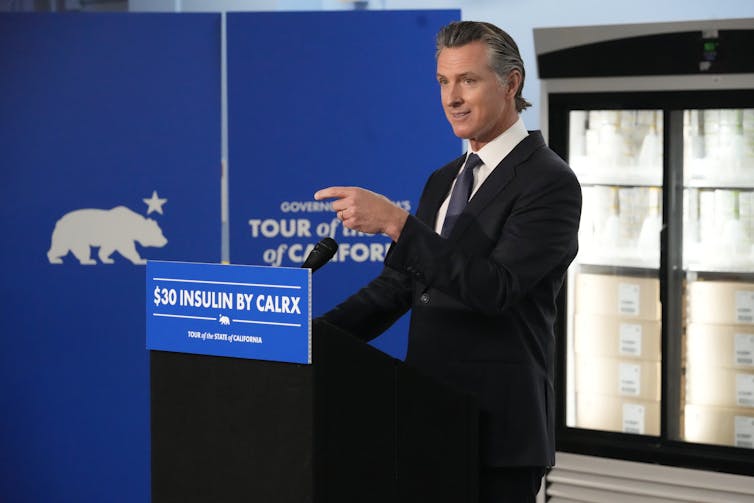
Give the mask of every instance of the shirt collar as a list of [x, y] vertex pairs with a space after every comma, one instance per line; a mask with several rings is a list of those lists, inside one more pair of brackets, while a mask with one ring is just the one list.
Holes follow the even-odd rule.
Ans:
[[476, 153], [481, 159], [488, 169], [493, 170], [522, 140], [528, 136], [528, 132], [522, 118], [520, 116], [517, 121], [509, 128], [497, 137], [488, 143]]

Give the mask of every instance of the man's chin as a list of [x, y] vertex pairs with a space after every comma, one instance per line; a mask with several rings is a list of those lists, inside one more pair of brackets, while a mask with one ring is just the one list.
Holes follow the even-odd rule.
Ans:
[[461, 139], [466, 140], [472, 139], [471, 138], [471, 134], [463, 128], [459, 128], [453, 127], [453, 129], [454, 135]]

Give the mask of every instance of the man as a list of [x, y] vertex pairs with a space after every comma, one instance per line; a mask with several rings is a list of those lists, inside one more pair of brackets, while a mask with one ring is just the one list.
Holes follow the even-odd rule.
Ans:
[[412, 310], [406, 362], [475, 396], [481, 410], [481, 445], [480, 500], [484, 502], [534, 502], [545, 468], [554, 464], [554, 325], [557, 315], [556, 300], [567, 268], [576, 253], [581, 204], [580, 186], [569, 167], [546, 146], [540, 132], [528, 132], [518, 114], [529, 104], [521, 95], [525, 73], [517, 46], [507, 33], [488, 23], [456, 22], [444, 27], [437, 36], [437, 76], [446, 117], [458, 137], [468, 140], [471, 151], [433, 173], [427, 182], [414, 217], [382, 196], [356, 187], [332, 187], [316, 192], [315, 199], [336, 198], [332, 205], [345, 227], [369, 233], [384, 233], [395, 241], [386, 257], [384, 271], [366, 287], [323, 316], [327, 321], [351, 332], [374, 338], [406, 312]]

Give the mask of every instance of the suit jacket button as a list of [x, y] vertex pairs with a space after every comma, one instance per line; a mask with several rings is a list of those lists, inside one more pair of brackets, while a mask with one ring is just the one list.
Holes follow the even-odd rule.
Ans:
[[428, 304], [430, 301], [430, 295], [426, 293], [423, 293], [420, 297], [420, 299], [419, 299], [422, 304]]

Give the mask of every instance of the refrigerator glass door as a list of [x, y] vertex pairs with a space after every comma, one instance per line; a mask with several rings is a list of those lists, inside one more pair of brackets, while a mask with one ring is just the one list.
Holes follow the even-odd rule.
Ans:
[[684, 366], [681, 385], [683, 390], [681, 436], [687, 442], [754, 448], [754, 256], [753, 252], [754, 238], [754, 109], [684, 110], [683, 260], [685, 275], [683, 329]]
[[569, 163], [581, 181], [583, 198], [582, 216], [579, 234], [580, 251], [569, 272], [568, 278], [566, 372], [566, 425], [571, 427], [659, 436], [661, 411], [661, 310], [659, 293], [660, 233], [662, 225], [663, 143], [663, 114], [661, 110], [570, 110], [569, 115]]

